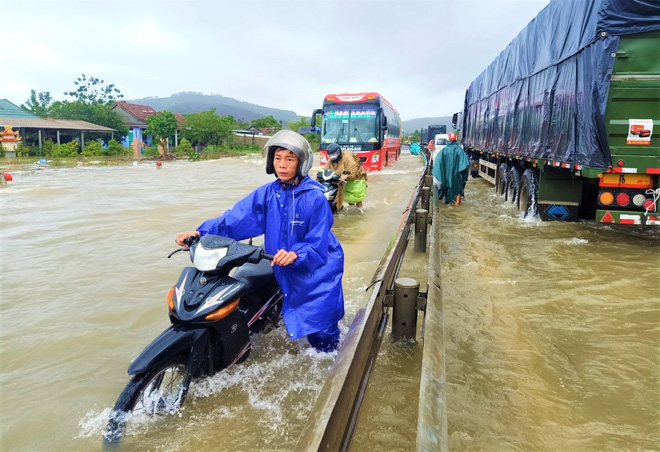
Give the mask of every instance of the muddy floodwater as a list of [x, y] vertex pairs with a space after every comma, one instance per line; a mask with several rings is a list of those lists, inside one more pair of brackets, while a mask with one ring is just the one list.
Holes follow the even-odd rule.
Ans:
[[[660, 233], [582, 223], [549, 223], [520, 219], [516, 210], [494, 194], [487, 182], [470, 178], [462, 207], [438, 206], [434, 221], [442, 232], [441, 276], [445, 322], [449, 440], [450, 450], [555, 451], [658, 450], [660, 411], [660, 257]], [[189, 260], [181, 253], [168, 260], [176, 233], [193, 229], [206, 219], [220, 214], [255, 187], [270, 180], [259, 157], [197, 162], [166, 162], [159, 170], [153, 161], [118, 167], [35, 168], [12, 171], [14, 181], [0, 190], [0, 236], [4, 245], [0, 259], [0, 451], [100, 451], [108, 413], [128, 380], [126, 370], [131, 360], [168, 325], [165, 295]], [[253, 351], [246, 363], [194, 383], [183, 411], [158, 420], [136, 419], [118, 450], [188, 451], [291, 450], [296, 443], [335, 355], [315, 353], [304, 340], [290, 342], [283, 327], [256, 338]], [[393, 236], [421, 173], [422, 158], [404, 153], [398, 162], [380, 173], [371, 173], [363, 210], [350, 207], [336, 215], [334, 229], [346, 253], [345, 277], [346, 315], [340, 326], [345, 334], [355, 313], [366, 303], [365, 290]], [[397, 344], [384, 340], [354, 450], [415, 450], [415, 433], [421, 352], [418, 344]], [[427, 262], [418, 256], [406, 268], [425, 273]]]
[[659, 450], [660, 392], [660, 238], [657, 230], [643, 231], [627, 228], [614, 228], [591, 223], [564, 223], [521, 220], [515, 208], [494, 194], [492, 187], [483, 180], [469, 179], [465, 204], [458, 208], [439, 206], [442, 245], [441, 275], [445, 324], [449, 440], [450, 450], [584, 451]]
[[[198, 162], [165, 162], [160, 170], [153, 161], [118, 167], [41, 168], [11, 171], [14, 181], [0, 190], [3, 248], [0, 273], [1, 395], [0, 450], [100, 450], [107, 416], [129, 378], [126, 371], [131, 360], [168, 325], [166, 294], [190, 260], [182, 252], [167, 260], [166, 256], [175, 249], [174, 234], [196, 228], [205, 219], [217, 216], [256, 187], [271, 180], [260, 157]], [[305, 340], [290, 342], [283, 327], [257, 338], [249, 360], [208, 379], [195, 382], [182, 413], [156, 421], [136, 420], [120, 446], [126, 450], [287, 450], [294, 447], [335, 355], [314, 353]], [[364, 304], [364, 293], [393, 235], [421, 174], [422, 158], [408, 154], [380, 173], [370, 175], [368, 193], [362, 210], [349, 206], [335, 217], [334, 231], [344, 247], [346, 315], [340, 326], [345, 334], [356, 311]]]

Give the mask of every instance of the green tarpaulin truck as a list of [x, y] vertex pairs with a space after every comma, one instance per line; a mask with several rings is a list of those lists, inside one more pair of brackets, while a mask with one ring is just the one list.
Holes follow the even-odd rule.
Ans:
[[495, 185], [495, 190], [509, 201], [515, 203], [524, 214], [537, 214], [544, 220], [576, 221], [586, 219], [604, 223], [648, 225], [660, 225], [658, 206], [660, 191], [660, 3], [640, 0], [552, 0], [470, 86], [467, 92], [460, 126], [463, 145], [471, 160], [478, 163], [478, 174]]

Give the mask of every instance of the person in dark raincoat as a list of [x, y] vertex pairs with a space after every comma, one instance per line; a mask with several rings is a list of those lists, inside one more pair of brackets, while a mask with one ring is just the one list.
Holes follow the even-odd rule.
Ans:
[[335, 350], [339, 342], [338, 322], [344, 316], [344, 302], [342, 284], [344, 257], [342, 247], [332, 232], [333, 216], [321, 185], [307, 176], [313, 160], [312, 150], [304, 137], [290, 130], [283, 130], [275, 134], [264, 146], [266, 157], [266, 172], [277, 176], [276, 180], [259, 187], [219, 217], [205, 221], [195, 231], [177, 234], [176, 242], [183, 246], [183, 240], [192, 235], [216, 234], [238, 240], [264, 235], [265, 251], [275, 256], [273, 260], [273, 271], [284, 297], [282, 314], [290, 339], [294, 340], [306, 336], [310, 344], [317, 350], [326, 352]]
[[461, 199], [464, 194], [464, 188], [469, 176], [469, 161], [465, 152], [457, 143], [457, 138], [455, 133], [448, 133], [448, 144], [437, 155], [434, 162], [432, 173], [434, 178], [439, 186], [439, 197], [444, 199], [445, 204], [453, 202], [460, 206]]

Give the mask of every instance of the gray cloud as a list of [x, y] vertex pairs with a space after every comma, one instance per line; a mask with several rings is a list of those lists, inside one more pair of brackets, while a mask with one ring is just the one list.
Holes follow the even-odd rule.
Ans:
[[20, 105], [28, 98], [31, 89], [50, 92], [57, 99], [64, 99], [63, 92], [73, 89], [73, 82], [82, 72], [115, 84], [127, 98], [166, 96], [183, 90], [219, 94], [266, 106], [291, 110], [309, 116], [327, 93], [357, 91], [380, 91], [398, 108], [404, 119], [448, 115], [461, 108], [466, 87], [546, 4], [549, 0], [384, 0], [341, 0], [201, 1], [120, 0], [72, 1], [24, 0], [12, 5], [12, 20], [3, 21], [3, 37], [11, 36], [10, 54], [0, 69], [0, 96]]

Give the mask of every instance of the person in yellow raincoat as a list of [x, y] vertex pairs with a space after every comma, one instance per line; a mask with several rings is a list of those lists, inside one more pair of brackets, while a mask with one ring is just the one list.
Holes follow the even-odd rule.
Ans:
[[327, 151], [329, 159], [327, 169], [331, 170], [339, 174], [345, 182], [339, 185], [336, 200], [337, 210], [341, 210], [344, 202], [362, 208], [362, 202], [366, 195], [367, 181], [367, 175], [362, 166], [360, 159], [351, 151], [342, 151], [340, 147], [335, 142], [328, 146]]

